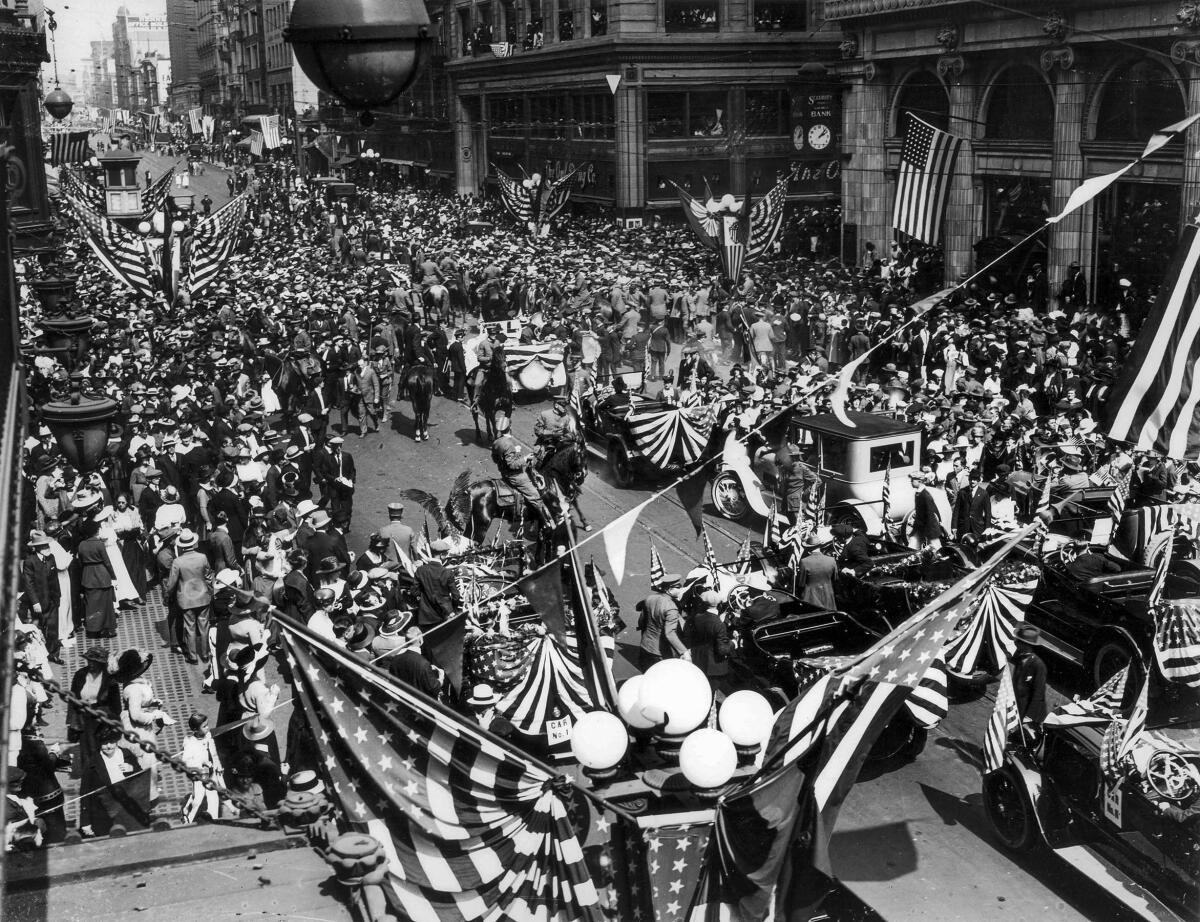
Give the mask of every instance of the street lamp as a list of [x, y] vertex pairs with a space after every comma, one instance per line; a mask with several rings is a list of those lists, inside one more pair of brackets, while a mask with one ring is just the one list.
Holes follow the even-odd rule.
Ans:
[[88, 473], [98, 466], [107, 446], [110, 422], [117, 414], [119, 407], [118, 402], [103, 394], [85, 393], [83, 373], [74, 373], [70, 376], [71, 390], [67, 396], [48, 402], [41, 407], [42, 418], [69, 462], [81, 473]]
[[419, 0], [296, 0], [284, 37], [292, 46], [297, 60], [305, 74], [322, 90], [338, 99], [344, 106], [360, 110], [364, 125], [374, 120], [369, 110], [391, 104], [412, 84], [428, 59], [432, 42], [427, 30], [430, 22], [424, 3]]

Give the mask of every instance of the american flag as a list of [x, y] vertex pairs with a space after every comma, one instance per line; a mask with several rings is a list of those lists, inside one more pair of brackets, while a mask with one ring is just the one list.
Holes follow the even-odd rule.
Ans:
[[989, 773], [995, 771], [1002, 767], [1010, 735], [1020, 727], [1020, 717], [1015, 698], [1015, 692], [1012, 679], [1012, 667], [1010, 662], [1005, 667], [1001, 674], [993, 711], [987, 729], [984, 742], [984, 772]]
[[750, 539], [748, 534], [744, 539], [739, 548], [736, 559], [739, 574], [747, 574], [750, 572], [753, 562], [753, 558]]
[[663, 922], [682, 922], [686, 918], [696, 918], [695, 909], [689, 914], [689, 898], [695, 891], [704, 866], [711, 828], [707, 823], [693, 826], [664, 826], [646, 830], [638, 857], [646, 870], [649, 913], [644, 912], [640, 907], [633, 912], [640, 918]]
[[1066, 726], [1093, 723], [1107, 723], [1118, 717], [1121, 712], [1131, 667], [1127, 664], [1124, 668], [1115, 673], [1088, 698], [1066, 703], [1047, 716], [1043, 723], [1048, 726]]
[[1137, 739], [1144, 730], [1148, 711], [1148, 697], [1149, 675], [1147, 675], [1130, 716], [1128, 720], [1114, 719], [1105, 732], [1100, 753], [1101, 772], [1111, 783], [1119, 780], [1124, 775], [1126, 758], [1130, 755]]
[[191, 108], [188, 113], [191, 133], [200, 136], [203, 132], [202, 109], [198, 108]]
[[714, 588], [719, 586], [718, 564], [713, 547], [707, 534], [707, 530], [703, 529], [702, 535], [704, 550], [704, 565], [708, 570], [711, 576]]
[[173, 166], [149, 187], [143, 196], [142, 220], [149, 220], [154, 213], [163, 209], [174, 178], [174, 168]]
[[935, 660], [930, 666], [905, 702], [905, 708], [912, 719], [919, 725], [927, 730], [936, 727], [948, 714], [949, 704], [946, 665], [939, 660]]
[[250, 133], [250, 151], [253, 156], [261, 157], [263, 152], [264, 144], [263, 134], [260, 131], [252, 129]]
[[267, 149], [278, 149], [281, 145], [280, 127], [278, 114], [261, 118], [260, 125], [263, 142], [263, 147]]
[[[194, 296], [200, 292], [217, 277], [227, 264], [240, 238], [247, 209], [249, 192], [247, 191], [231, 200], [210, 216], [198, 222], [193, 230], [187, 287], [189, 293]], [[414, 534], [413, 547], [415, 553], [418, 536]]]
[[512, 55], [515, 46], [511, 43], [505, 42], [493, 43], [489, 46], [491, 51], [495, 57], [507, 57]]
[[790, 174], [780, 179], [764, 198], [755, 204], [751, 212], [750, 219], [749, 241], [746, 250], [745, 263], [752, 263], [771, 249], [781, 230], [790, 178]]
[[1152, 584], [1147, 597], [1147, 606], [1152, 612], [1162, 599], [1174, 549], [1175, 535], [1173, 531], [1170, 537], [1164, 542], [1163, 550], [1156, 567]]
[[1186, 599], [1159, 603], [1155, 609], [1157, 623], [1153, 643], [1156, 659], [1163, 676], [1168, 680], [1192, 686], [1200, 686], [1200, 600]]
[[882, 505], [882, 513], [885, 535], [891, 537], [891, 524], [890, 520], [891, 502], [891, 460], [889, 456], [885, 469], [881, 495]]
[[78, 132], [58, 132], [50, 135], [49, 152], [50, 161], [52, 165], [58, 165], [84, 162], [88, 157], [88, 131]]
[[103, 189], [89, 181], [80, 177], [75, 171], [64, 165], [60, 171], [60, 185], [64, 194], [80, 200], [93, 211], [100, 213], [106, 210], [105, 194]]
[[767, 520], [762, 543], [767, 550], [775, 550], [783, 544], [784, 522], [779, 513], [777, 506], [773, 505], [771, 513]]
[[1115, 539], [1120, 528], [1129, 494], [1132, 469], [1122, 474], [1118, 474], [1112, 493], [1108, 501], [1108, 509], [1112, 522], [1110, 537], [1110, 546]]
[[1134, 450], [1148, 451], [1176, 459], [1200, 458], [1200, 431], [1194, 410], [1200, 390], [1196, 367], [1200, 364], [1200, 325], [1193, 323], [1200, 309], [1200, 236], [1194, 223], [1186, 226], [1178, 250], [1158, 294], [1104, 406], [1103, 430], [1114, 440], [1129, 442]]
[[665, 570], [659, 554], [653, 544], [651, 544], [650, 553], [649, 583], [651, 589], [656, 590], [661, 588], [663, 579], [665, 575]]
[[432, 699], [385, 676], [361, 660], [290, 619], [277, 615], [295, 680], [295, 693], [324, 757], [321, 766], [338, 804], [353, 829], [380, 840], [389, 860], [383, 886], [392, 914], [415, 921], [540, 919], [550, 922], [598, 922], [601, 917], [596, 891], [554, 772]]
[[902, 149], [892, 225], [898, 231], [928, 244], [936, 244], [940, 238], [942, 220], [957, 156], [964, 140], [936, 128], [909, 112]]
[[88, 242], [104, 267], [111, 275], [143, 297], [153, 298], [160, 289], [156, 276], [158, 269], [155, 259], [146, 241], [90, 208], [86, 202], [74, 197], [64, 188], [64, 196], [85, 229]]

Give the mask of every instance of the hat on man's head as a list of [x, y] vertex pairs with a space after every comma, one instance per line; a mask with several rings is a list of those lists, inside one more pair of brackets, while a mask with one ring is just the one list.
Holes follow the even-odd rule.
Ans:
[[186, 529], [180, 532], [176, 540], [176, 551], [182, 551], [191, 550], [197, 546], [198, 542], [198, 537], [196, 533], [188, 529]]
[[496, 704], [500, 701], [500, 695], [494, 690], [492, 686], [486, 683], [479, 683], [474, 686], [471, 695], [467, 700], [468, 706], [479, 708], [492, 706]]

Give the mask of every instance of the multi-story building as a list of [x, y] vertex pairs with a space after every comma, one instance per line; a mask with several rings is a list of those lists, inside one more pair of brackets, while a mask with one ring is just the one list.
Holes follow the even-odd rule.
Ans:
[[616, 205], [623, 216], [639, 219], [647, 208], [679, 207], [672, 183], [702, 195], [706, 179], [714, 192], [766, 192], [780, 175], [796, 168], [790, 190], [792, 198], [834, 198], [840, 190], [840, 116], [837, 96], [811, 76], [836, 55], [840, 34], [823, 26], [819, 0], [449, 0], [434, 17], [434, 28], [448, 59], [444, 68], [449, 76], [456, 190], [462, 194], [480, 192], [493, 174], [493, 165], [518, 176], [521, 167], [553, 177], [577, 167], [574, 200]]
[[93, 105], [109, 109], [117, 106], [117, 93], [115, 60], [113, 56], [113, 42], [106, 40], [90, 42], [91, 54], [86, 63], [90, 74], [91, 99]]
[[[0, 57], [0, 145], [12, 146], [6, 161], [9, 217], [18, 246], [30, 245], [49, 234], [51, 228], [44, 173], [39, 84], [42, 64], [50, 60], [47, 50], [45, 9], [41, 0], [15, 0], [0, 5], [0, 45], [6, 50]], [[0, 659], [4, 654], [4, 643], [0, 638]], [[0, 634], [6, 629], [0, 623]]]
[[990, 272], [1002, 284], [1017, 286], [1034, 262], [1044, 264], [1052, 288], [1062, 283], [1072, 262], [1080, 263], [1097, 300], [1110, 300], [1123, 278], [1145, 293], [1156, 289], [1183, 222], [1200, 209], [1200, 132], [1193, 126], [1186, 138], [1132, 169], [1089, 204], [1043, 231], [1044, 219], [1061, 211], [1073, 190], [1088, 178], [1116, 171], [1136, 159], [1153, 132], [1200, 110], [1200, 6], [1179, 0], [1065, 1], [1049, 5], [1020, 0], [986, 7], [960, 0], [825, 0], [825, 16], [844, 30], [843, 59], [835, 68], [845, 85], [846, 168], [843, 174], [844, 220], [856, 227], [859, 245], [872, 240], [882, 252], [892, 237], [892, 210], [904, 127], [910, 112], [965, 139], [955, 170], [944, 223], [943, 240], [947, 280], [984, 265], [1030, 234], [1032, 238]]
[[[116, 69], [117, 106], [132, 111], [151, 105], [165, 104], [167, 95], [160, 90], [157, 74], [170, 59], [170, 45], [168, 25], [166, 18], [131, 16], [125, 6], [118, 8], [112, 27], [113, 41], [112, 54]], [[146, 67], [146, 61], [151, 62], [151, 68]], [[158, 102], [149, 102], [157, 96]], [[165, 69], [169, 74], [169, 64]]]
[[198, 20], [196, 0], [168, 0], [166, 8], [172, 77], [169, 95], [171, 108], [177, 114], [181, 115], [200, 105], [198, 38], [197, 24]]
[[266, 101], [272, 112], [290, 115], [295, 108], [295, 100], [293, 74], [294, 57], [291, 48], [283, 37], [291, 11], [291, 0], [263, 0], [263, 22], [266, 65]]

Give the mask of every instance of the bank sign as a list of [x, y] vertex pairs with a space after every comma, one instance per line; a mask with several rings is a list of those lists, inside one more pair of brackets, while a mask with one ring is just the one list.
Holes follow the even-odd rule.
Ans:
[[842, 119], [840, 92], [803, 87], [792, 91], [790, 151], [788, 157], [792, 180], [789, 186], [790, 194], [826, 194], [839, 192], [842, 163], [841, 139]]

